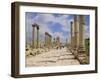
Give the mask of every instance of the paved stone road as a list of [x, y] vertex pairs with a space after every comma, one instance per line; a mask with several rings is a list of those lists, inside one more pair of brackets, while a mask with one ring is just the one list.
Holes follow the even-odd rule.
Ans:
[[58, 49], [53, 49], [47, 52], [39, 54], [40, 55], [32, 56], [27, 56], [26, 59], [26, 66], [29, 66], [27, 67], [32, 66], [57, 66], [72, 65], [79, 65], [80, 64], [78, 60], [76, 59], [75, 58], [73, 54], [66, 48], [61, 48], [63, 49], [60, 49], [56, 50]]

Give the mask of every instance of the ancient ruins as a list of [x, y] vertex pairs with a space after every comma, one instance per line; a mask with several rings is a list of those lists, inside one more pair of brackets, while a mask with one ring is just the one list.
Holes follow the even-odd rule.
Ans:
[[[33, 36], [32, 45], [33, 48], [38, 48], [39, 46], [39, 25], [35, 23], [35, 24], [32, 25], [33, 29], [33, 30], [32, 36], [33, 34], [32, 38]], [[37, 30], [37, 42], [35, 46], [35, 43], [35, 27]]]
[[[62, 62], [59, 63], [63, 64], [62, 63], [65, 65], [66, 65], [66, 60], [67, 62], [69, 58], [69, 65], [70, 64], [87, 64], [89, 63], [89, 59], [87, 55], [86, 56], [85, 40], [84, 36], [85, 32], [84, 34], [85, 29], [84, 31], [85, 25], [84, 16], [82, 15], [75, 15], [74, 18], [74, 20], [70, 22], [70, 31], [71, 29], [70, 33], [71, 39], [70, 46], [64, 45], [63, 46], [60, 40], [60, 37], [59, 36], [55, 37], [51, 37], [53, 36], [49, 33], [47, 32], [45, 32], [44, 36], [45, 34], [45, 39], [44, 44], [40, 47], [41, 42], [40, 44], [39, 40], [40, 42], [39, 37], [39, 28], [40, 28], [38, 24], [34, 23], [32, 26], [33, 31], [32, 34], [32, 48], [31, 46], [29, 50], [26, 49], [26, 56], [35, 56], [38, 58], [31, 59], [27, 60], [26, 65], [26, 66], [30, 65], [28, 66], [43, 66], [58, 65], [59, 60], [61, 60], [66, 59]], [[37, 34], [35, 34], [35, 30], [37, 30]], [[56, 58], [54, 58], [54, 56], [59, 56]], [[33, 61], [33, 63], [30, 63], [30, 61]], [[44, 62], [46, 63], [43, 63], [43, 61], [44, 59], [45, 60]], [[35, 37], [36, 39], [36, 40], [35, 42]], [[70, 62], [71, 59], [72, 62]], [[52, 64], [50, 62], [51, 60]], [[67, 38], [66, 41], [67, 43]], [[36, 37], [34, 36], [38, 36]], [[46, 61], [45, 59], [46, 57]], [[48, 64], [47, 62], [48, 60]]]
[[52, 36], [47, 32], [45, 32], [45, 47], [49, 49], [52, 47]]
[[84, 39], [85, 32], [84, 34], [85, 28], [84, 30], [85, 26], [85, 22], [84, 17], [83, 15], [76, 15], [75, 17], [74, 15], [74, 20], [75, 21], [71, 22], [71, 50], [72, 52], [75, 56], [80, 62], [80, 63], [84, 64], [82, 63], [90, 63], [87, 61], [89, 61], [86, 54], [85, 45], [85, 37]]

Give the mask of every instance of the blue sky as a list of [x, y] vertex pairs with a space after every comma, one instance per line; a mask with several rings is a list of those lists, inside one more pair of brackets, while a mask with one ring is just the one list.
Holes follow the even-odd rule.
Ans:
[[[40, 27], [39, 32], [39, 40], [44, 41], [44, 33], [47, 32], [52, 35], [53, 38], [58, 37], [59, 35], [61, 42], [65, 42], [67, 38], [69, 41], [70, 39], [70, 22], [73, 21], [73, 15], [67, 14], [62, 14], [48, 13], [42, 13], [30, 12], [26, 12], [25, 15], [25, 26], [26, 36], [26, 40], [29, 44], [32, 40], [32, 24], [37, 23], [39, 26]], [[89, 21], [89, 16], [87, 15], [85, 15], [85, 38], [88, 38], [89, 36], [89, 24], [90, 26]]]

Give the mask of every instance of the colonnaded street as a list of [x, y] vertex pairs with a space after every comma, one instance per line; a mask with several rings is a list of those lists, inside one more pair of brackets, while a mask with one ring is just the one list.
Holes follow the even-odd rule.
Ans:
[[[69, 23], [70, 25], [70, 31], [69, 33], [70, 39], [65, 36], [64, 35], [64, 40], [61, 35], [61, 34], [55, 35], [55, 34], [50, 32], [47, 30], [44, 31], [42, 35], [42, 38], [40, 37], [41, 33], [41, 26], [37, 23], [32, 23], [31, 28], [32, 26], [32, 32], [31, 34], [32, 38], [29, 43], [26, 40], [26, 53], [25, 51], [26, 57], [25, 56], [26, 60], [25, 58], [26, 67], [41, 66], [57, 66], [72, 65], [89, 64], [89, 38], [87, 39], [84, 37], [85, 33], [85, 16], [83, 15], [74, 15], [73, 19], [74, 20]], [[68, 39], [70, 40], [68, 43]], [[62, 33], [62, 31], [60, 32]], [[67, 33], [66, 34], [67, 36]]]
[[61, 49], [50, 49], [49, 51], [45, 52], [42, 53], [35, 56], [30, 55], [32, 56], [27, 56], [26, 59], [26, 66], [30, 67], [37, 66], [57, 66], [72, 65], [79, 65], [80, 64], [78, 60], [76, 59], [75, 58], [73, 54], [68, 50], [69, 49], [65, 47]]

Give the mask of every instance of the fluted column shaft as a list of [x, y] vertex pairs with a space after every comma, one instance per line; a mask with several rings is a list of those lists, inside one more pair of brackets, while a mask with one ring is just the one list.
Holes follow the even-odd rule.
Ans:
[[74, 18], [74, 40], [75, 46], [74, 44], [74, 49], [78, 49], [79, 43], [79, 16], [75, 15]]
[[84, 30], [85, 26], [85, 24], [84, 20], [85, 22], [84, 17], [85, 16], [81, 15], [79, 17], [79, 24], [80, 22], [79, 27], [79, 50], [84, 51], [85, 51], [85, 40], [84, 36], [85, 32], [84, 34], [85, 28]]

